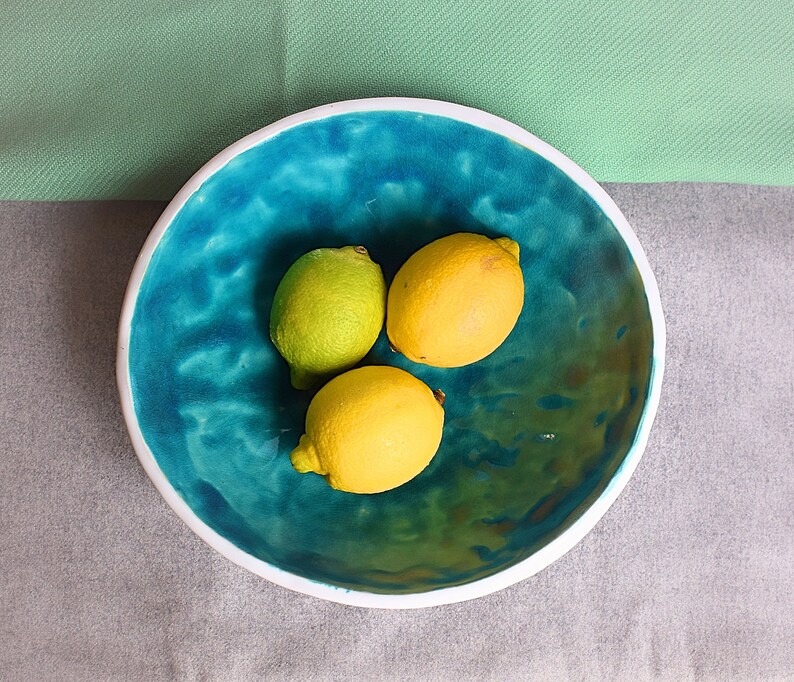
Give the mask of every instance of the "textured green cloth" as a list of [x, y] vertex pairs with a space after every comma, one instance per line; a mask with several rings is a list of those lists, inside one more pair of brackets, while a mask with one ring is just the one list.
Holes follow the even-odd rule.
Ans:
[[694, 180], [794, 184], [794, 1], [678, 0], [635, 2], [628, 0], [400, 0], [73, 0], [69, 2], [6, 0], [0, 6], [0, 198], [28, 199], [107, 198], [168, 198], [206, 159], [239, 137], [289, 113], [331, 101], [365, 96], [398, 95], [443, 99], [479, 107], [518, 123], [565, 152], [601, 181]]

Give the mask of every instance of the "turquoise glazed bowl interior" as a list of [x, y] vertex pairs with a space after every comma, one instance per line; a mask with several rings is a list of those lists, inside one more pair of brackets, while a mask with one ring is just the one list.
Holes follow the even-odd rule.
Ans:
[[[166, 499], [201, 536], [232, 559], [281, 584], [330, 599], [377, 606], [410, 606], [453, 601], [489, 592], [534, 572], [574, 544], [606, 509], [633, 470], [650, 426], [660, 371], [658, 294], [638, 245], [631, 246], [598, 197], [556, 162], [547, 146], [497, 118], [453, 105], [415, 100], [371, 100], [312, 111], [248, 137], [207, 165], [176, 198], [154, 230], [133, 275], [121, 325], [119, 368], [122, 403], [137, 452]], [[519, 242], [526, 290], [523, 312], [507, 342], [485, 360], [454, 370], [417, 365], [390, 351], [384, 332], [362, 364], [398, 365], [446, 394], [444, 440], [430, 466], [409, 484], [379, 495], [357, 495], [332, 490], [320, 476], [295, 473], [288, 456], [298, 441], [312, 394], [291, 388], [287, 367], [268, 337], [269, 312], [276, 287], [292, 261], [313, 248], [363, 244], [382, 267], [388, 283], [410, 254], [440, 236], [463, 231], [509, 237]]]

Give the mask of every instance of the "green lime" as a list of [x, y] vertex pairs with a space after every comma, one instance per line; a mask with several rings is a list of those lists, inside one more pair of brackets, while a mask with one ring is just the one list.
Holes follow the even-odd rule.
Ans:
[[305, 254], [292, 264], [276, 290], [270, 317], [270, 335], [274, 344], [289, 365], [292, 385], [299, 389], [310, 388], [326, 378], [350, 368], [362, 359], [374, 344], [384, 323], [386, 299], [386, 286], [380, 266], [371, 260], [366, 249], [361, 246], [347, 246], [342, 248], [320, 248]]

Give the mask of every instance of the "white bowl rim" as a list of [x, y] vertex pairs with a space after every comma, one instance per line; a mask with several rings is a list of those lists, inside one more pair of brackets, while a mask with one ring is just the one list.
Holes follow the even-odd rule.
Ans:
[[[522, 128], [499, 117], [471, 107], [430, 99], [395, 97], [377, 97], [326, 104], [288, 116], [242, 138], [220, 152], [197, 171], [168, 204], [151, 231], [134, 265], [124, 298], [119, 325], [116, 370], [121, 407], [134, 449], [145, 471], [167, 503], [188, 526], [210, 546], [235, 563], [276, 584], [301, 593], [344, 604], [375, 608], [417, 608], [455, 603], [487, 595], [512, 585], [535, 574], [569, 551], [591, 530], [612, 504], [628, 482], [644, 452], [660, 398], [666, 343], [665, 322], [657, 283], [640, 242], [620, 210], [604, 189], [579, 166], [559, 151]], [[624, 460], [605, 489], [580, 518], [554, 540], [524, 560], [493, 575], [464, 584], [425, 592], [394, 595], [347, 589], [298, 576], [250, 555], [220, 535], [199, 518], [174, 489], [159, 466], [144, 439], [135, 414], [130, 384], [128, 353], [132, 319], [139, 289], [150, 260], [160, 240], [176, 214], [205, 180], [243, 151], [294, 126], [339, 114], [372, 111], [405, 111], [451, 118], [497, 133], [531, 149], [555, 165], [586, 191], [613, 223], [623, 238], [641, 275], [650, 311], [653, 333], [653, 364], [647, 402], [633, 443]]]

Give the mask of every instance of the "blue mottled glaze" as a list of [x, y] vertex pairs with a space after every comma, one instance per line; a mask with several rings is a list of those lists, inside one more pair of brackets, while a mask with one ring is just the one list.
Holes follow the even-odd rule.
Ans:
[[[200, 519], [244, 551], [289, 572], [347, 588], [386, 593], [420, 592], [478, 580], [528, 557], [571, 525], [604, 489], [632, 445], [647, 397], [652, 361], [652, 326], [641, 278], [619, 233], [590, 197], [556, 167], [528, 149], [497, 134], [447, 118], [404, 112], [372, 112], [338, 115], [293, 127], [243, 152], [205, 181], [177, 214], [156, 248], [141, 285], [132, 321], [129, 364], [134, 407], [143, 436], [166, 477]], [[364, 244], [389, 280], [410, 253], [439, 236], [459, 231], [509, 236], [519, 242], [526, 287], [525, 307], [513, 333], [495, 353], [479, 363], [455, 370], [418, 366], [389, 351], [383, 334], [365, 362], [399, 365], [446, 393], [446, 424], [441, 449], [427, 470], [407, 485], [381, 495], [363, 496], [334, 491], [318, 476], [296, 474], [287, 457], [299, 439], [310, 394], [291, 389], [286, 366], [268, 339], [268, 313], [278, 281], [296, 258], [312, 248]]]

